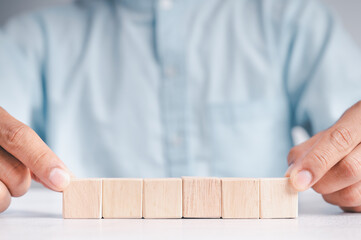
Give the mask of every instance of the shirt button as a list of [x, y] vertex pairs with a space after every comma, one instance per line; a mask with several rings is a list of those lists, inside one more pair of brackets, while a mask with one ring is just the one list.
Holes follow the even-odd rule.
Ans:
[[166, 67], [164, 70], [164, 74], [166, 78], [171, 78], [175, 77], [176, 73], [176, 69], [173, 67]]
[[175, 146], [177, 146], [181, 145], [183, 141], [182, 137], [181, 137], [178, 135], [174, 135], [171, 139], [171, 144]]
[[171, 0], [160, 0], [159, 3], [160, 8], [164, 10], [169, 10], [171, 9], [173, 5], [173, 1]]

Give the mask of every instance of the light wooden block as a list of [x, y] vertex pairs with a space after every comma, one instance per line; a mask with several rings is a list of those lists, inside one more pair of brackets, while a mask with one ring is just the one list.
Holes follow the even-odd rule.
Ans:
[[221, 182], [219, 178], [206, 178], [186, 177], [182, 177], [183, 185], [183, 217], [188, 218], [221, 218]]
[[259, 179], [237, 178], [221, 178], [222, 186], [222, 218], [259, 218]]
[[296, 191], [292, 187], [289, 178], [267, 178], [265, 179], [260, 179], [260, 218], [296, 218], [298, 215], [298, 195]]
[[143, 218], [182, 218], [182, 179], [178, 178], [168, 178], [163, 179], [144, 179], [143, 212]]
[[99, 219], [103, 216], [101, 215], [102, 195], [102, 179], [72, 179], [68, 187], [63, 191], [63, 218], [95, 218]]
[[103, 179], [103, 218], [142, 218], [142, 201], [143, 183], [143, 179], [129, 179], [124, 178], [120, 179]]

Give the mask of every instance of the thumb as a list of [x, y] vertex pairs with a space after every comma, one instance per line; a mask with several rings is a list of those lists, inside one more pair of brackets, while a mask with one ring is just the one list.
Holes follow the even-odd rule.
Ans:
[[[51, 189], [53, 188], [49, 186], [39, 178], [33, 173], [31, 171], [31, 176], [32, 180], [33, 180], [41, 184], [45, 187], [51, 190], [55, 190], [53, 189]], [[71, 180], [72, 179], [77, 177], [73, 174], [71, 173], [70, 173]]]
[[0, 146], [20, 161], [33, 172], [42, 183], [55, 191], [61, 191], [65, 189], [70, 182], [70, 172], [65, 165], [31, 128], [17, 120], [7, 113], [4, 109], [0, 108]]

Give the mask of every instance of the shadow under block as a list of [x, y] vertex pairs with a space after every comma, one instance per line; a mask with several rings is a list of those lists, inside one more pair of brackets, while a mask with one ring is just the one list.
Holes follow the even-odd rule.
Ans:
[[103, 218], [142, 218], [142, 201], [143, 183], [143, 179], [129, 179], [124, 178], [120, 179], [103, 179]]
[[208, 178], [186, 177], [182, 177], [183, 185], [183, 217], [188, 218], [221, 218], [221, 180], [218, 178]]
[[101, 215], [102, 195], [102, 179], [72, 179], [68, 187], [63, 191], [63, 218], [95, 218], [99, 219], [103, 216]]
[[221, 178], [222, 188], [222, 218], [259, 218], [259, 179], [243, 178]]
[[260, 218], [296, 218], [298, 215], [298, 195], [296, 191], [292, 187], [289, 178], [266, 178], [264, 179], [260, 179]]
[[182, 179], [178, 178], [166, 178], [162, 179], [144, 179], [143, 200], [143, 218], [182, 218]]

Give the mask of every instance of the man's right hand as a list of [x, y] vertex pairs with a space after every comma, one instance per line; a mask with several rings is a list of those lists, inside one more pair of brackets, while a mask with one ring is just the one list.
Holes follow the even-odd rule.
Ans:
[[63, 163], [31, 128], [24, 124], [14, 118], [2, 108], [0, 106], [0, 212], [6, 211], [11, 201], [11, 196], [18, 197], [24, 195], [30, 187], [31, 178], [41, 183], [48, 188], [55, 191], [62, 191], [67, 187], [70, 181], [70, 172]]

